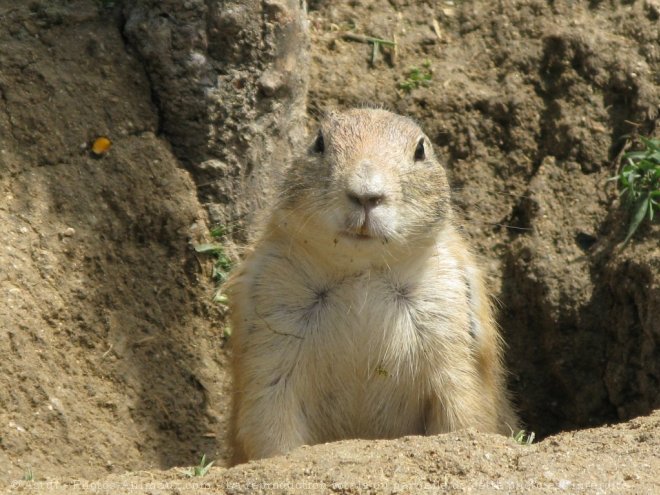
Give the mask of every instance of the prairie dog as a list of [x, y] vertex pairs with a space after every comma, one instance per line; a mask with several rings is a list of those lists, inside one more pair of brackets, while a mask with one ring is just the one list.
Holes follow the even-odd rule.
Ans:
[[468, 245], [455, 228], [445, 170], [436, 158], [430, 141], [412, 120], [380, 109], [356, 109], [327, 115], [311, 148], [287, 169], [277, 200], [262, 230], [239, 269], [233, 275], [227, 285], [232, 315], [234, 394], [231, 438], [235, 463], [282, 454], [298, 446], [352, 438], [392, 438], [406, 435], [442, 433], [470, 426], [485, 432], [509, 433], [517, 421], [508, 401], [501, 356], [501, 340], [491, 312], [490, 300]]

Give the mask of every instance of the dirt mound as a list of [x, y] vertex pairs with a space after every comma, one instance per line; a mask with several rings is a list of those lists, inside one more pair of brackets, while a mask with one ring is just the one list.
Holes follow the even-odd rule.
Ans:
[[[192, 246], [207, 239], [209, 224], [232, 226], [233, 240], [244, 240], [244, 222], [259, 205], [291, 148], [303, 142], [301, 109], [307, 81], [307, 46], [299, 2], [37, 0], [19, 3], [0, 0], [0, 232], [0, 428], [0, 481], [17, 481], [31, 468], [38, 483], [12, 486], [25, 491], [57, 490], [61, 480], [194, 464], [204, 453], [219, 466], [226, 457], [225, 428], [228, 406], [227, 350], [222, 335], [223, 309], [212, 302], [211, 261], [196, 254]], [[633, 141], [623, 136], [657, 134], [660, 94], [659, 9], [653, 1], [519, 1], [421, 2], [370, 0], [362, 2], [310, 2], [310, 115], [332, 106], [382, 105], [418, 119], [447, 163], [464, 228], [484, 258], [493, 292], [501, 302], [500, 319], [510, 350], [511, 386], [525, 422], [540, 435], [631, 418], [660, 407], [660, 264], [657, 224], [642, 227], [631, 245], [620, 251], [628, 220], [611, 181], [621, 154]], [[658, 415], [613, 427], [557, 435], [531, 447], [473, 433], [393, 442], [351, 442], [302, 449], [284, 458], [211, 472], [210, 486], [232, 493], [248, 492], [247, 480], [314, 481], [331, 490], [331, 483], [347, 480], [344, 492], [395, 490], [384, 482], [416, 483], [459, 490], [650, 492], [656, 470]], [[184, 479], [177, 470], [103, 478], [113, 482]], [[89, 143], [104, 134], [113, 141], [111, 151], [96, 158]], [[396, 48], [372, 45], [364, 35], [396, 40]]]
[[300, 448], [288, 455], [264, 461], [252, 462], [231, 469], [211, 468], [204, 477], [189, 477], [189, 469], [175, 469], [165, 472], [139, 472], [116, 475], [93, 481], [67, 479], [50, 482], [14, 482], [13, 488], [29, 494], [83, 494], [92, 492], [101, 495], [121, 493], [172, 495], [178, 494], [327, 493], [467, 493], [486, 494], [571, 493], [580, 494], [609, 493], [638, 495], [655, 493], [660, 459], [656, 454], [660, 446], [660, 412], [653, 415], [610, 427], [560, 434], [533, 445], [519, 445], [502, 436], [480, 434], [471, 430], [434, 437], [411, 437], [390, 441], [372, 441], [354, 440]]

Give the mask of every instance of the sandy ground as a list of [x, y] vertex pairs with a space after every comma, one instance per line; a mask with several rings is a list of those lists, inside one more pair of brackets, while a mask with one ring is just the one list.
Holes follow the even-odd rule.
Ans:
[[17, 493], [36, 494], [109, 494], [121, 493], [150, 494], [225, 493], [229, 494], [254, 493], [375, 493], [382, 494], [429, 493], [492, 493], [654, 494], [659, 488], [660, 453], [660, 412], [615, 426], [558, 434], [533, 445], [518, 445], [511, 440], [497, 435], [484, 435], [470, 430], [436, 437], [408, 437], [393, 441], [350, 441], [300, 448], [286, 456], [242, 465], [231, 469], [211, 468], [204, 477], [189, 478], [186, 469], [128, 473], [91, 481], [62, 479], [40, 482], [15, 482], [12, 487]]

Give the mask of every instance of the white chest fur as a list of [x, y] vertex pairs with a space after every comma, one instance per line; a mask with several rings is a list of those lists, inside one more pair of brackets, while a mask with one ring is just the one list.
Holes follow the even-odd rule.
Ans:
[[251, 347], [260, 353], [258, 368], [253, 369], [251, 379], [273, 387], [294, 388], [301, 412], [308, 419], [311, 439], [316, 442], [356, 436], [376, 438], [425, 433], [425, 412], [434, 380], [441, 376], [451, 380], [452, 372], [441, 372], [448, 367], [447, 354], [457, 349], [462, 353], [472, 345], [470, 333], [470, 296], [464, 268], [438, 244], [423, 256], [400, 261], [395, 267], [368, 268], [355, 272], [326, 271], [298, 251], [292, 256], [283, 249], [264, 250], [265, 255], [251, 265], [253, 269], [246, 277], [250, 299], [246, 306], [246, 320], [250, 322], [245, 329], [246, 355], [248, 361]]

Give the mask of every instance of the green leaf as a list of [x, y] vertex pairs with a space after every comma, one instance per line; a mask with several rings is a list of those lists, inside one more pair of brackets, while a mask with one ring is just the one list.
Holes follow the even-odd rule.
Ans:
[[648, 205], [649, 221], [652, 222], [654, 217], [654, 202], [650, 195], [648, 197]]
[[227, 228], [223, 225], [219, 225], [214, 227], [210, 230], [210, 232], [211, 236], [215, 238], [222, 237], [227, 233]]
[[624, 246], [630, 240], [643, 220], [646, 214], [649, 203], [646, 196], [637, 203], [633, 217], [629, 226], [628, 232], [624, 241]]
[[205, 457], [201, 460], [200, 466], [195, 467], [195, 472], [196, 476], [201, 476], [199, 477], [205, 476], [214, 463], [214, 461], [209, 462], [208, 464], [204, 465], [205, 461]]
[[220, 244], [210, 243], [204, 243], [194, 247], [195, 251], [199, 253], [210, 253], [212, 254], [217, 253], [221, 253], [223, 248]]
[[230, 259], [223, 253], [225, 252], [218, 252], [217, 255], [216, 265], [224, 271], [229, 271], [232, 267], [232, 263]]
[[202, 457], [199, 465], [194, 467], [185, 474], [189, 477], [200, 477], [205, 476], [214, 463], [214, 460], [206, 464], [206, 458], [205, 453]]
[[640, 141], [648, 148], [654, 151], [660, 151], [660, 139], [656, 139], [646, 138], [642, 136], [640, 136]]
[[634, 160], [638, 160], [643, 158], [647, 156], [647, 152], [643, 151], [631, 151], [633, 152], [628, 152], [623, 155], [624, 159]]
[[654, 169], [657, 165], [655, 164], [649, 160], [645, 159], [641, 160], [638, 164], [638, 168], [644, 172], [647, 172]]

